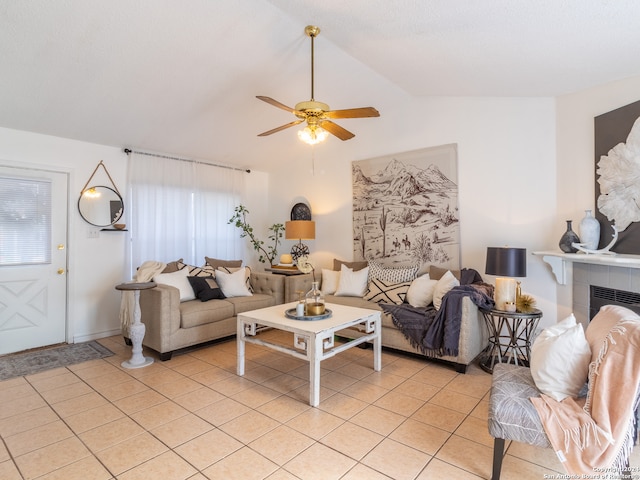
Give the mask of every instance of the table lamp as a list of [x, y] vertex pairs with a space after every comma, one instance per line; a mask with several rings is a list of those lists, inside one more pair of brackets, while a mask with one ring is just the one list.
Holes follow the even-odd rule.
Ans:
[[514, 277], [526, 277], [526, 249], [522, 248], [500, 247], [488, 247], [487, 249], [485, 273], [489, 275], [497, 275], [494, 295], [495, 309], [504, 311], [515, 310], [515, 306], [520, 288], [520, 282], [516, 281]]
[[299, 243], [294, 245], [291, 251], [291, 255], [294, 261], [298, 259], [298, 257], [305, 255], [309, 255], [309, 248], [301, 242], [304, 240], [311, 240], [315, 239], [315, 222], [311, 220], [293, 220], [285, 222], [285, 238], [291, 240], [291, 239], [300, 241]]

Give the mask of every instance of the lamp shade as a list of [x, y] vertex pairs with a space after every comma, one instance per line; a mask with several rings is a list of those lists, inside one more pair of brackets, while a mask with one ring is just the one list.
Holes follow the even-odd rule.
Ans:
[[285, 221], [285, 238], [291, 240], [311, 240], [315, 239], [315, 222], [310, 220], [294, 220], [290, 221]]
[[485, 274], [507, 277], [526, 277], [526, 248], [497, 247], [487, 247]]

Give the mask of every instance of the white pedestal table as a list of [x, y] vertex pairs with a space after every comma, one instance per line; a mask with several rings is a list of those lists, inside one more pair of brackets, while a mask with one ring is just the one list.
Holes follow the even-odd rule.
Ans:
[[132, 343], [132, 358], [121, 363], [122, 367], [131, 369], [144, 367], [152, 364], [155, 360], [151, 357], [144, 357], [142, 351], [143, 351], [142, 344], [146, 329], [145, 325], [141, 321], [141, 311], [139, 302], [140, 290], [154, 288], [157, 284], [154, 282], [134, 283], [123, 283], [116, 286], [116, 289], [124, 292], [129, 291], [133, 291], [134, 295], [134, 308], [131, 321], [129, 327], [129, 337]]

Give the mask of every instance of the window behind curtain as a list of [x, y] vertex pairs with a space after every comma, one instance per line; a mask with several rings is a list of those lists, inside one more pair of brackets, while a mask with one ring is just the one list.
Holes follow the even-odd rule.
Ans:
[[130, 275], [145, 261], [153, 260], [167, 263], [182, 258], [186, 263], [199, 266], [205, 264], [204, 256], [223, 259], [241, 259], [243, 250], [235, 227], [227, 223], [232, 216], [235, 207], [240, 204], [244, 185], [244, 172], [205, 164], [131, 153], [129, 160], [129, 178], [128, 201], [124, 211], [128, 216], [128, 228], [131, 236], [130, 255]]

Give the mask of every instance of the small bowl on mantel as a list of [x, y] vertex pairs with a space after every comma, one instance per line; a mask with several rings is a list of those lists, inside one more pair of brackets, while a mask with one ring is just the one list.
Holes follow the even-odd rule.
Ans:
[[126, 224], [122, 224], [118, 223], [117, 224], [113, 224], [113, 227], [118, 230], [124, 230], [126, 226]]

